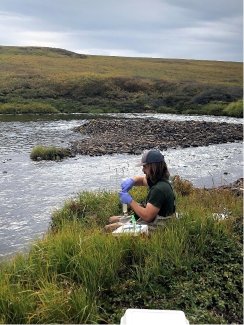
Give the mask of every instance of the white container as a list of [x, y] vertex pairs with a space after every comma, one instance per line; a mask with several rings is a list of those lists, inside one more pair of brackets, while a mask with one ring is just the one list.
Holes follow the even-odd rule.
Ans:
[[125, 234], [130, 235], [132, 235], [137, 236], [141, 234], [145, 234], [148, 235], [148, 225], [144, 225], [136, 224], [134, 225], [130, 223], [126, 223], [118, 228], [111, 233], [116, 236]]
[[189, 325], [189, 321], [187, 320], [183, 311], [175, 310], [168, 310], [134, 309], [127, 309], [125, 313], [121, 319], [120, 325], [149, 325], [147, 324], [154, 325]]

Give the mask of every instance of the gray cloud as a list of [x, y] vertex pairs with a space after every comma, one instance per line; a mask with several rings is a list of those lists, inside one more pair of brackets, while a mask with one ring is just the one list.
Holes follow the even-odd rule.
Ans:
[[242, 0], [125, 0], [121, 1], [109, 0], [52, 0], [0, 0], [0, 44], [4, 45], [43, 46], [61, 47], [70, 50], [91, 54], [181, 58], [215, 60], [242, 61]]

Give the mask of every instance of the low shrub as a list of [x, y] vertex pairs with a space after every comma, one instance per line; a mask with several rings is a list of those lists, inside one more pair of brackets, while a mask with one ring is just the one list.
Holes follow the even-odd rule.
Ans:
[[168, 114], [177, 114], [177, 110], [174, 108], [163, 106], [157, 107], [157, 110], [155, 110], [159, 113]]
[[193, 185], [190, 181], [182, 179], [179, 175], [175, 175], [172, 179], [173, 185], [176, 192], [181, 195], [184, 196], [190, 195], [193, 191], [194, 189]]
[[0, 104], [0, 114], [41, 114], [60, 113], [58, 112], [60, 111], [50, 104], [46, 103], [36, 102], [25, 103], [17, 102], [10, 102], [8, 103]]
[[142, 78], [128, 78], [119, 77], [115, 78], [112, 78], [112, 81], [120, 90], [125, 91], [130, 93], [139, 92], [143, 92], [147, 93], [153, 90], [153, 83], [151, 80]]
[[211, 102], [231, 102], [241, 97], [242, 95], [242, 89], [239, 87], [214, 87], [212, 86], [201, 90], [191, 99], [192, 103], [204, 105]]
[[243, 117], [243, 100], [238, 100], [238, 101], [230, 103], [227, 107], [223, 110], [224, 114], [231, 116], [239, 117]]
[[206, 114], [207, 115], [212, 115], [217, 116], [224, 115], [223, 111], [228, 104], [227, 103], [219, 102], [211, 102], [207, 104], [202, 106], [201, 109], [202, 113]]

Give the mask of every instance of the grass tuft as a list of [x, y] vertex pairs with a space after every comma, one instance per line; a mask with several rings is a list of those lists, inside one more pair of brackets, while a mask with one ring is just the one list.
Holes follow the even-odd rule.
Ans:
[[38, 145], [33, 148], [30, 155], [30, 158], [35, 161], [40, 160], [60, 160], [64, 158], [69, 157], [71, 156], [71, 152], [70, 149], [64, 148], [60, 148], [52, 146], [46, 146]]

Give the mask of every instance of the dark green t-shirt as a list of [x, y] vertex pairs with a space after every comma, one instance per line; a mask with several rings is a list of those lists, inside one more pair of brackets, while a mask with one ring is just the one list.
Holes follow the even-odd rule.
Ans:
[[150, 203], [156, 207], [160, 209], [158, 215], [161, 216], [166, 217], [172, 215], [175, 211], [175, 196], [172, 187], [168, 181], [160, 181], [150, 187], [149, 191], [147, 196], [146, 203]]

